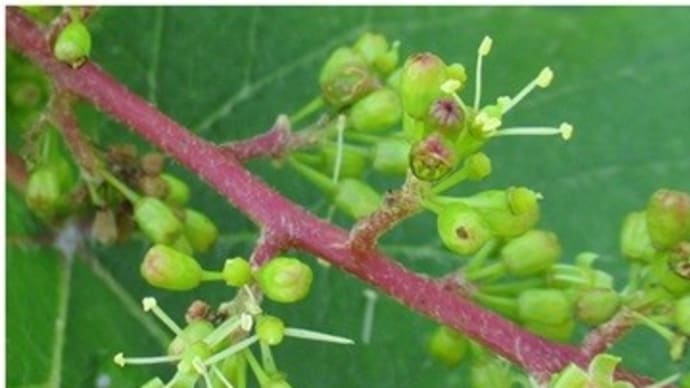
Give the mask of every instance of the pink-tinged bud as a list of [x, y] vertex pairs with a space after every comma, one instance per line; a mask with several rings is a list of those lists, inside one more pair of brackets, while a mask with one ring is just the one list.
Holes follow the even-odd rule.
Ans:
[[421, 180], [426, 181], [436, 181], [442, 178], [451, 172], [458, 165], [459, 159], [451, 144], [441, 135], [437, 133], [429, 136], [425, 139], [413, 145], [410, 154], [410, 167], [414, 175]]
[[202, 279], [203, 271], [195, 259], [167, 246], [158, 244], [152, 247], [146, 254], [140, 268], [141, 274], [148, 283], [156, 287], [171, 290], [187, 290], [195, 288], [201, 283]]
[[684, 192], [662, 189], [654, 193], [648, 202], [647, 211], [647, 227], [652, 242], [658, 249], [666, 249], [671, 248], [681, 241], [690, 238], [690, 195]]
[[405, 64], [401, 75], [400, 86], [401, 97], [404, 110], [411, 116], [416, 119], [422, 120], [426, 119], [432, 103], [442, 95], [441, 86], [447, 79], [446, 68], [446, 64], [437, 56], [428, 52], [414, 55], [409, 58]]
[[432, 128], [440, 130], [449, 135], [459, 134], [464, 124], [465, 116], [464, 112], [453, 98], [449, 97], [442, 97], [433, 102], [430, 107], [428, 117], [428, 122]]

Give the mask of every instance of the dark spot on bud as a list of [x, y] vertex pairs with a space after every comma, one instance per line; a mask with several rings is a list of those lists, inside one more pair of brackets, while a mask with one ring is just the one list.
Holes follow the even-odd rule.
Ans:
[[463, 239], [468, 239], [470, 235], [469, 234], [465, 227], [460, 227], [456, 229], [456, 234], [458, 237], [459, 238], [465, 240]]

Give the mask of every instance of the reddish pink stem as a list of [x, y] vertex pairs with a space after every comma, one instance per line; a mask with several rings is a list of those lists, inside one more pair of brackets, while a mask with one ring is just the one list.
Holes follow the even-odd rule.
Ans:
[[[37, 27], [16, 8], [7, 8], [7, 38], [9, 43], [40, 66], [63, 87], [88, 100], [100, 109], [129, 126], [157, 146], [169, 153], [222, 194], [233, 204], [265, 229], [281, 232], [289, 237], [292, 246], [320, 257], [374, 286], [413, 310], [460, 331], [533, 374], [542, 377], [558, 372], [571, 361], [585, 367], [588, 360], [578, 348], [549, 341], [525, 331], [511, 321], [482, 308], [424, 276], [413, 273], [375, 249], [355, 253], [347, 247], [348, 235], [346, 231], [317, 218], [271, 189], [243, 168], [236, 159], [223, 153], [217, 146], [199, 138], [134, 94], [91, 62], [75, 70], [54, 60], [49, 47]], [[649, 379], [625, 372], [625, 378], [639, 386], [649, 383]]]

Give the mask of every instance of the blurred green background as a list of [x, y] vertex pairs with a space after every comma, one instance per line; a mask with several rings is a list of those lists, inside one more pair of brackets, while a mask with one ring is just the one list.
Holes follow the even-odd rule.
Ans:
[[[318, 93], [317, 77], [320, 65], [334, 47], [351, 43], [364, 31], [380, 32], [401, 43], [403, 57], [419, 51], [433, 51], [449, 62], [460, 61], [473, 74], [477, 46], [484, 35], [491, 35], [495, 45], [484, 66], [484, 101], [517, 91], [547, 64], [557, 75], [549, 89], [537, 91], [505, 119], [506, 125], [574, 123], [577, 132], [569, 143], [555, 138], [503, 138], [491, 142], [488, 149], [495, 171], [484, 183], [468, 185], [455, 193], [470, 193], [480, 189], [524, 185], [544, 194], [541, 226], [560, 235], [568, 260], [584, 249], [602, 254], [601, 266], [617, 274], [620, 289], [625, 268], [618, 253], [618, 231], [624, 214], [643, 207], [649, 195], [659, 186], [690, 191], [690, 8], [560, 8], [407, 7], [183, 8], [105, 7], [87, 22], [94, 40], [93, 59], [137, 93], [149, 99], [164, 112], [209, 140], [224, 141], [246, 137], [268, 129], [278, 113], [292, 113]], [[154, 294], [163, 308], [179, 320], [190, 301], [201, 297], [215, 305], [232, 297], [232, 290], [219, 285], [207, 285], [188, 293], [154, 291], [141, 280], [137, 269], [147, 246], [142, 238], [118, 247], [91, 246], [92, 258], [79, 257], [67, 267], [53, 249], [28, 242], [25, 237], [43, 230], [28, 213], [19, 194], [7, 189], [7, 386], [120, 387], [137, 386], [158, 372], [169, 377], [172, 368], [116, 368], [111, 357], [120, 350], [129, 355], [162, 355], [161, 329], [139, 311], [138, 299]], [[277, 351], [278, 362], [294, 387], [444, 387], [465, 385], [464, 368], [450, 370], [428, 359], [424, 344], [435, 324], [382, 297], [377, 305], [371, 344], [359, 342], [365, 303], [362, 283], [334, 269], [325, 268], [310, 260], [317, 278], [310, 298], [294, 306], [265, 305], [267, 310], [283, 317], [291, 325], [352, 337], [359, 344], [347, 347], [288, 340]], [[210, 189], [175, 163], [169, 167], [192, 185], [191, 206], [203, 210], [219, 225], [223, 236], [215, 249], [203, 257], [206, 267], [219, 267], [226, 256], [249, 255], [257, 228]], [[385, 249], [413, 269], [437, 275], [453, 267], [453, 258], [440, 247], [431, 215], [421, 215], [404, 223], [384, 239]], [[681, 370], [684, 362], [670, 363], [664, 341], [639, 328], [614, 348], [628, 368], [660, 379]], [[248, 166], [287, 196], [324, 216], [327, 204], [314, 189], [293, 172], [258, 160]], [[87, 105], [79, 106], [80, 122], [97, 143], [137, 142], [142, 150], [151, 149], [130, 132]], [[8, 119], [8, 148], [19, 144], [20, 130]], [[393, 187], [400, 181], [388, 180], [378, 186], [382, 189]], [[60, 349], [61, 360], [54, 360], [54, 349]], [[56, 330], [56, 320], [65, 326]]]

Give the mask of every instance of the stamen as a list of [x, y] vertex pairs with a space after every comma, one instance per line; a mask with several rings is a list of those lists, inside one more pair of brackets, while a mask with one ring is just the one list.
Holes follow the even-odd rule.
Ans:
[[449, 79], [442, 84], [440, 88], [444, 93], [450, 94], [454, 94], [460, 88], [462, 84], [458, 80], [454, 79]]
[[250, 337], [246, 338], [239, 342], [238, 342], [224, 350], [220, 352], [215, 354], [204, 361], [204, 365], [211, 365], [231, 356], [236, 353], [250, 346], [259, 340], [257, 335], [253, 335]]
[[559, 135], [566, 141], [571, 138], [574, 130], [573, 126], [567, 123], [562, 123], [558, 128], [552, 127], [516, 127], [503, 129], [489, 133], [488, 135], [492, 137], [500, 136], [523, 135], [550, 136], [548, 135]]
[[163, 356], [141, 357], [125, 357], [122, 352], [120, 352], [114, 356], [113, 360], [116, 365], [123, 367], [128, 364], [135, 365], [144, 365], [161, 363], [174, 362], [181, 360], [181, 355], [172, 356], [170, 355]]
[[146, 297], [142, 299], [142, 305], [145, 312], [152, 311], [157, 318], [172, 331], [177, 335], [181, 334], [182, 330], [157, 304], [156, 299], [152, 297]]
[[304, 339], [324, 342], [328, 342], [338, 344], [354, 344], [353, 340], [343, 337], [322, 333], [305, 329], [293, 328], [285, 328], [285, 335], [291, 337]]
[[481, 43], [479, 47], [478, 52], [476, 71], [475, 97], [473, 106], [475, 111], [479, 109], [481, 95], [482, 69], [482, 58], [490, 53], [492, 45], [492, 40], [489, 36], [485, 36]]
[[550, 84], [553, 78], [553, 71], [549, 67], [545, 67], [534, 80], [533, 80], [519, 92], [516, 96], [511, 99], [509, 103], [503, 106], [503, 113], [506, 113], [516, 105], [530, 93], [535, 87], [546, 88]]
[[365, 310], [362, 327], [362, 332], [361, 337], [364, 344], [370, 344], [372, 330], [374, 319], [375, 307], [378, 297], [377, 293], [369, 289], [363, 290], [363, 294], [366, 299], [366, 303]]
[[197, 356], [192, 361], [192, 365], [197, 373], [201, 374], [207, 387], [211, 387], [214, 385], [212, 385], [208, 371], [201, 358]]

